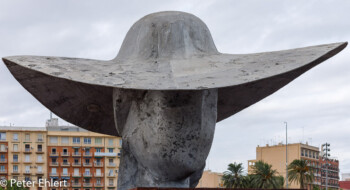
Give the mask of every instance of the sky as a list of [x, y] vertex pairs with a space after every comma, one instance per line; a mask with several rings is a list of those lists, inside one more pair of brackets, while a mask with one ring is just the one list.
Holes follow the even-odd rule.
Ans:
[[[350, 41], [350, 1], [345, 0], [329, 1], [312, 0], [306, 1], [302, 0], [230, 1], [183, 0], [167, 1], [156, 0], [142, 1], [129, 0], [125, 1], [106, 0], [102, 1], [80, 0], [65, 1], [59, 0], [54, 1], [35, 0], [31, 1], [4, 0], [0, 2], [0, 57], [15, 55], [33, 55], [74, 57], [105, 60], [114, 59], [127, 32], [133, 23], [142, 17], [153, 12], [172, 10], [191, 13], [202, 19], [207, 24], [218, 50], [224, 53], [249, 53], [281, 50], [328, 43]], [[274, 144], [285, 141], [285, 122], [288, 122], [288, 142], [302, 142], [317, 146], [327, 142], [331, 144], [331, 155], [340, 160], [340, 173], [350, 173], [350, 48], [348, 47], [337, 55], [309, 71], [272, 95], [223, 121], [217, 123], [213, 145], [207, 160], [207, 169], [218, 172], [226, 171], [228, 163], [241, 162], [247, 168], [247, 160], [255, 159], [256, 145]], [[4, 64], [0, 64], [0, 125], [29, 126], [44, 126], [50, 111], [42, 105], [25, 90], [11, 75]], [[60, 120], [60, 124], [67, 124], [65, 120]]]

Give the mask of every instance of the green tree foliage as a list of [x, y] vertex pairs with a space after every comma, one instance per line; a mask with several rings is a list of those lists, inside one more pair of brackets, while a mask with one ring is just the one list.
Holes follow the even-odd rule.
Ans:
[[234, 164], [230, 163], [228, 166], [228, 171], [225, 171], [223, 176], [222, 179], [226, 188], [242, 188], [244, 187], [244, 183], [243, 168], [242, 163], [237, 164], [236, 161]]
[[305, 189], [306, 188], [308, 183], [312, 183], [314, 180], [314, 176], [313, 172], [308, 165], [308, 161], [307, 160], [295, 159], [288, 167], [288, 181], [291, 182], [295, 182], [299, 184], [301, 189]]
[[252, 166], [253, 173], [252, 175], [253, 181], [252, 179], [254, 186], [255, 184], [256, 188], [265, 189], [274, 189], [281, 188], [281, 186], [282, 180], [284, 183], [284, 179], [282, 176], [279, 176], [277, 171], [272, 169], [272, 165], [269, 164], [262, 161], [257, 161], [254, 166]]

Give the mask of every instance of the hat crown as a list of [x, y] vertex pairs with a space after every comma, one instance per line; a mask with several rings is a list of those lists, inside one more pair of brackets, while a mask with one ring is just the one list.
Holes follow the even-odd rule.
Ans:
[[187, 58], [195, 55], [214, 54], [218, 53], [209, 30], [203, 21], [194, 15], [182, 12], [176, 12], [172, 11], [170, 12], [164, 12], [154, 13], [146, 16], [137, 21], [129, 30], [124, 40], [116, 59], [146, 59], [169, 58]]

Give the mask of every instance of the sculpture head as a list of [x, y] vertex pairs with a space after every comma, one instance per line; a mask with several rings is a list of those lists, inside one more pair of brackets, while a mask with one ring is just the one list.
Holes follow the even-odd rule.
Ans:
[[163, 12], [150, 14], [137, 21], [129, 30], [123, 42], [117, 57], [115, 59], [138, 59], [185, 58], [195, 55], [212, 54], [216, 54], [218, 53], [208, 28], [199, 18], [191, 14], [182, 12], [168, 11], [170, 12]]

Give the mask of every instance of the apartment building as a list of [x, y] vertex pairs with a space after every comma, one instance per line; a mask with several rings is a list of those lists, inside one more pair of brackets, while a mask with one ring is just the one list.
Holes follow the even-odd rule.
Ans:
[[224, 186], [222, 178], [223, 177], [223, 173], [213, 172], [210, 170], [205, 170], [202, 175], [202, 176], [197, 185], [196, 188], [223, 188]]
[[[117, 178], [121, 146], [121, 138], [101, 134], [92, 132], [73, 126], [49, 126], [47, 127], [0, 127], [0, 178], [5, 179], [12, 179], [37, 182], [31, 189], [76, 190], [81, 189], [87, 190], [104, 189], [116, 189], [117, 185]], [[38, 182], [41, 179], [56, 181], [67, 180], [66, 186], [58, 188], [56, 187], [49, 188], [45, 187], [39, 187]]]
[[[315, 179], [313, 183], [308, 185], [308, 189], [312, 189], [313, 186], [318, 186], [321, 188], [326, 188], [326, 172], [328, 172], [328, 187], [330, 188], [339, 189], [339, 161], [336, 159], [327, 159], [328, 168], [326, 168], [326, 161], [320, 155], [320, 151], [318, 147], [311, 146], [307, 144], [299, 143], [293, 144], [288, 144], [288, 165], [295, 159], [299, 159], [308, 160], [310, 169], [313, 171]], [[256, 159], [248, 161], [248, 173], [251, 174], [254, 163], [258, 161], [263, 161], [269, 164], [271, 164], [273, 169], [277, 170], [279, 175], [286, 176], [286, 145], [281, 143], [280, 144], [272, 146], [267, 145], [263, 147], [258, 146], [256, 149]], [[301, 186], [294, 182], [289, 184], [289, 188], [298, 188]]]

